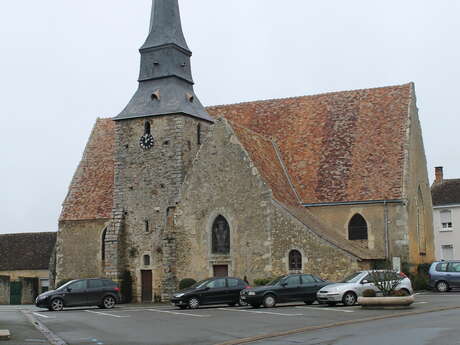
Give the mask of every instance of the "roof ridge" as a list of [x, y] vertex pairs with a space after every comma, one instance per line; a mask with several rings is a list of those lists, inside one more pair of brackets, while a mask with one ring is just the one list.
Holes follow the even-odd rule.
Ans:
[[409, 83], [391, 85], [387, 86], [367, 88], [355, 89], [339, 91], [334, 91], [324, 92], [316, 94], [298, 96], [288, 97], [283, 97], [277, 98], [263, 99], [233, 103], [221, 104], [206, 106], [206, 108], [216, 108], [228, 106], [233, 105], [239, 105], [255, 103], [261, 103], [274, 101], [299, 99], [304, 98], [321, 96], [328, 95], [340, 94], [356, 92], [363, 91], [372, 90], [387, 89], [399, 87], [409, 86], [413, 84], [413, 82], [407, 82]]
[[38, 235], [45, 234], [57, 234], [58, 231], [43, 231], [39, 232], [29, 232], [11, 233], [6, 233], [0, 234], [0, 236], [14, 236], [31, 235], [35, 235], [40, 234]]

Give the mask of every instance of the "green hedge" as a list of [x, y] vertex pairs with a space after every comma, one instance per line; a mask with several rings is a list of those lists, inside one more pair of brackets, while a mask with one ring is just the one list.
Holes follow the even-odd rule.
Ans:
[[187, 289], [188, 288], [197, 282], [194, 279], [190, 278], [183, 278], [179, 283], [179, 290]]

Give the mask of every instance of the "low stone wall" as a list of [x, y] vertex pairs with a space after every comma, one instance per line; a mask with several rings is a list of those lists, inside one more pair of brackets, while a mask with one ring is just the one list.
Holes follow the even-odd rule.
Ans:
[[10, 304], [10, 280], [9, 276], [0, 276], [0, 305], [5, 304]]

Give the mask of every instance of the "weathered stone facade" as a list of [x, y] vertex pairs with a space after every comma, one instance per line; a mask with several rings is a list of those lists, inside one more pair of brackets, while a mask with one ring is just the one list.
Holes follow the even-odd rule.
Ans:
[[0, 305], [10, 304], [10, 278], [8, 275], [2, 276], [4, 275], [0, 275]]

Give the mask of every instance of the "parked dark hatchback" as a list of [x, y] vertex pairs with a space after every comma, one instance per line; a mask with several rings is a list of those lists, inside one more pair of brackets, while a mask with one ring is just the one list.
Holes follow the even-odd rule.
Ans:
[[444, 292], [448, 291], [452, 288], [460, 288], [460, 261], [438, 261], [431, 264], [429, 271], [429, 284], [430, 288], [434, 289], [439, 292]]
[[246, 289], [241, 292], [241, 299], [255, 308], [259, 307], [263, 304], [266, 308], [274, 307], [277, 303], [302, 301], [308, 305], [313, 303], [316, 299], [316, 294], [318, 290], [331, 283], [316, 276], [309, 274], [292, 274], [279, 277], [268, 284], [260, 287]]
[[246, 282], [238, 278], [226, 277], [220, 277], [216, 278], [209, 278], [196, 283], [189, 288], [176, 292], [170, 301], [179, 308], [184, 309], [188, 307], [192, 309], [196, 309], [201, 305], [226, 304], [233, 306], [240, 303], [240, 291], [249, 286]]
[[60, 311], [65, 307], [88, 306], [98, 306], [101, 308], [111, 309], [121, 300], [120, 291], [116, 283], [109, 279], [82, 279], [80, 280], [73, 280], [63, 285], [57, 289], [46, 292], [41, 294], [36, 298], [35, 305], [41, 308], [47, 308], [52, 311]]

